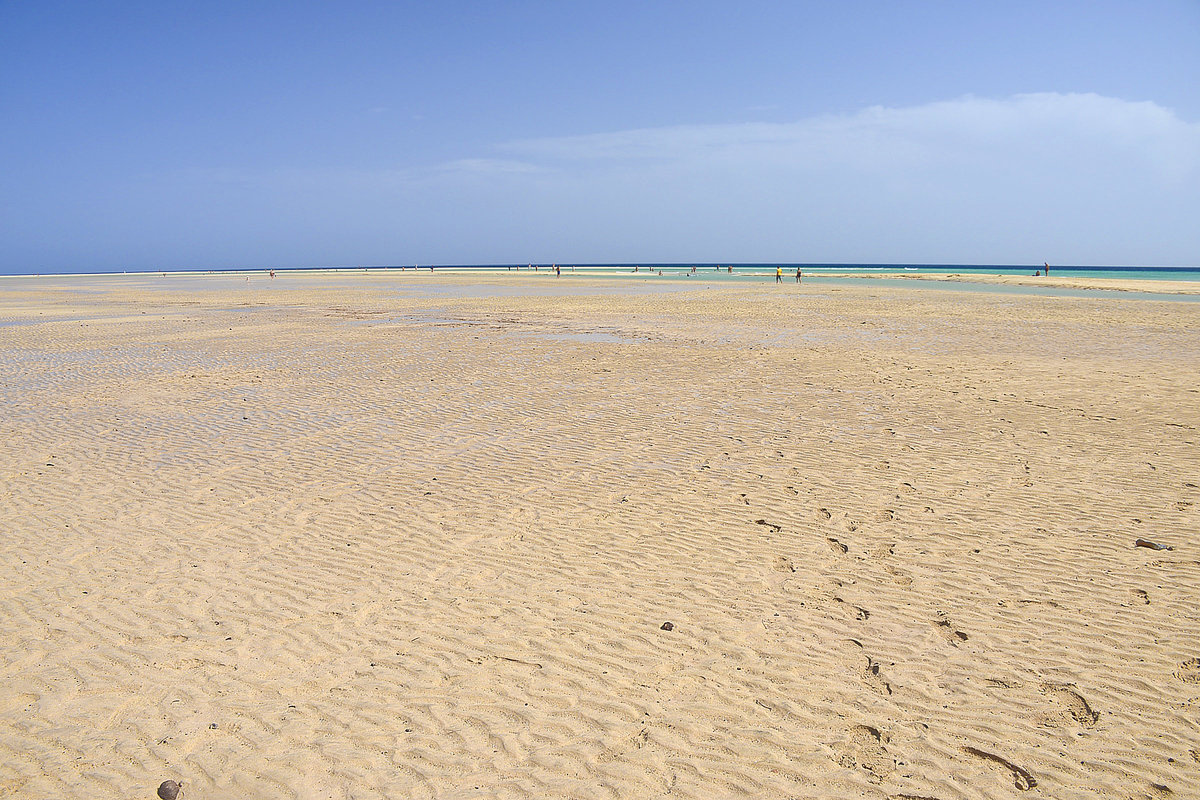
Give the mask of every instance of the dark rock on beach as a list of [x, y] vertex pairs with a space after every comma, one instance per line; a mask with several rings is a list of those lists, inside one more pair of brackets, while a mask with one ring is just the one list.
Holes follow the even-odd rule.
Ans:
[[1135, 542], [1135, 547], [1142, 547], [1158, 551], [1165, 550], [1173, 550], [1172, 546], [1165, 545], [1141, 538], [1138, 538]]

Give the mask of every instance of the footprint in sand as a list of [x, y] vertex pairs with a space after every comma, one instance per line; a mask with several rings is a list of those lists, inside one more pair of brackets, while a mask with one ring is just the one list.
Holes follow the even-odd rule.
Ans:
[[956, 629], [951, 622], [945, 615], [941, 615], [938, 619], [934, 621], [935, 628], [942, 637], [951, 644], [955, 646], [969, 638], [967, 634]]
[[868, 779], [874, 783], [879, 783], [894, 771], [896, 764], [894, 758], [889, 754], [884, 746], [890, 739], [889, 735], [873, 727], [858, 724], [848, 731], [848, 740], [835, 746], [835, 761], [841, 766], [848, 768], [860, 768], [868, 774]]
[[1010, 772], [1014, 780], [1017, 790], [1026, 791], [1037, 786], [1037, 782], [1034, 776], [1026, 770], [1019, 766], [998, 755], [970, 746], [964, 746], [961, 751], [995, 765], [1002, 767]]
[[645, 748], [651, 742], [649, 733], [646, 728], [641, 728], [637, 734], [627, 737], [608, 745], [604, 746], [601, 753], [596, 759], [601, 763], [608, 763], [627, 759], [633, 751]]
[[782, 572], [795, 572], [795, 568], [793, 562], [788, 558], [784, 556], [777, 556], [773, 559], [772, 567], [775, 571]]
[[1130, 591], [1134, 596], [1136, 601], [1140, 602], [1148, 606], [1151, 602], [1148, 594], [1145, 590], [1135, 589]]
[[848, 546], [842, 543], [834, 537], [827, 537], [827, 542], [833, 551], [844, 554], [848, 552]]
[[866, 666], [863, 670], [860, 676], [863, 682], [868, 686], [882, 694], [889, 695], [893, 692], [890, 684], [880, 672], [880, 664], [866, 655]]
[[855, 613], [855, 619], [862, 621], [869, 619], [870, 615], [870, 611], [862, 607], [849, 603], [839, 596], [835, 596], [832, 598], [835, 602], [845, 604]]
[[882, 559], [894, 556], [895, 552], [895, 543], [882, 543], [870, 549], [867, 553], [872, 557]]
[[1090, 728], [1095, 725], [1099, 717], [1099, 713], [1093, 710], [1084, 698], [1069, 685], [1045, 683], [1041, 686], [1042, 693], [1053, 701], [1056, 707], [1055, 711], [1046, 720], [1053, 725], [1068, 724], [1072, 721], [1085, 728]]
[[891, 576], [894, 582], [900, 586], [906, 586], [911, 585], [913, 581], [911, 576], [906, 572], [886, 563], [883, 567], [884, 572]]
[[1194, 684], [1200, 684], [1200, 658], [1190, 658], [1180, 663], [1179, 667], [1174, 674], [1177, 678], [1185, 683]]

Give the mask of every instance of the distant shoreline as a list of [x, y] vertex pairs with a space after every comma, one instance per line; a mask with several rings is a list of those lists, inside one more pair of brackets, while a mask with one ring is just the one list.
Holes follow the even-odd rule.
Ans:
[[[1117, 291], [1126, 295], [1195, 297], [1200, 295], [1200, 269], [1176, 268], [1161, 270], [1148, 268], [1104, 269], [1114, 276], [1072, 275], [1068, 268], [1048, 276], [987, 272], [985, 267], [942, 271], [896, 268], [888, 271], [865, 267], [860, 271], [801, 267], [806, 285], [829, 285], [834, 283], [886, 285], [901, 281], [940, 285], [944, 288], [990, 287], [993, 291], [1008, 287], [1025, 294], [1046, 290], [1048, 295], [1062, 296], [1063, 292], [1107, 293]], [[368, 275], [374, 278], [421, 277], [421, 286], [428, 286], [429, 279], [467, 279], [476, 284], [494, 283], [509, 285], [516, 280], [554, 281], [579, 280], [616, 283], [653, 282], [668, 285], [700, 284], [745, 286], [772, 281], [776, 267], [734, 266], [734, 272], [699, 268], [693, 273], [689, 267], [669, 266], [641, 269], [634, 274], [632, 267], [565, 266], [559, 278], [549, 269], [510, 269], [502, 267], [437, 267], [433, 270], [395, 267], [355, 268], [337, 267], [277, 269], [275, 279], [281, 288], [306, 277]], [[117, 281], [224, 279], [271, 280], [268, 269], [238, 270], [153, 271], [117, 273], [55, 273], [0, 276], [0, 288], [13, 288], [14, 282], [47, 281], [57, 284]], [[784, 269], [785, 283], [793, 284], [795, 265]], [[1179, 277], [1160, 277], [1163, 272], [1180, 273]], [[1151, 271], [1159, 277], [1142, 277]]]
[[[558, 262], [563, 271], [580, 271], [594, 275], [608, 274], [621, 275], [634, 273], [643, 276], [660, 271], [672, 274], [690, 274], [694, 268], [697, 275], [727, 275], [731, 267], [735, 276], [772, 275], [777, 267], [793, 273], [798, 266], [807, 275], [829, 277], [910, 277], [941, 279], [971, 277], [1034, 277], [1042, 268], [1038, 265], [1004, 264], [904, 264], [797, 262], [694, 263], [690, 262], [636, 263], [580, 263]], [[500, 264], [351, 265], [329, 266], [258, 266], [215, 269], [187, 268], [62, 272], [33, 272], [5, 275], [0, 278], [144, 275], [206, 275], [267, 273], [384, 272], [429, 272], [432, 265], [434, 271], [484, 273], [542, 272], [552, 270], [555, 264]], [[1050, 267], [1053, 280], [1103, 276], [1079, 273], [1101, 273], [1124, 277], [1160, 275], [1165, 277], [1143, 278], [1154, 280], [1200, 281], [1200, 266], [1153, 266], [1064, 265]]]

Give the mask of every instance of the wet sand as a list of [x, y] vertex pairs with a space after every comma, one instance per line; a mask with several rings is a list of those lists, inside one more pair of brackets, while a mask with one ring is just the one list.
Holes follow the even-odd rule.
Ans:
[[1026, 296], [837, 284], [691, 286], [683, 292], [572, 277], [406, 273], [276, 277], [25, 279], [0, 284], [0, 796], [149, 797], [169, 777], [196, 798], [609, 798], [614, 797], [1143, 798], [1200, 796], [1200, 319], [1195, 303]]
[[[1109, 292], [1119, 292], [1188, 295], [1200, 295], [1200, 282], [1181, 280], [1140, 279], [1123, 277], [1119, 278], [1074, 277], [1067, 274], [1058, 275], [1052, 272], [1049, 276], [988, 274], [984, 273], [959, 273], [949, 272], [942, 274], [902, 272], [879, 274], [879, 277], [913, 280], [936, 281], [964, 284], [985, 284], [991, 286], [1015, 286], [1032, 288], [1102, 290]], [[840, 277], [865, 277], [859, 274], [836, 273]]]

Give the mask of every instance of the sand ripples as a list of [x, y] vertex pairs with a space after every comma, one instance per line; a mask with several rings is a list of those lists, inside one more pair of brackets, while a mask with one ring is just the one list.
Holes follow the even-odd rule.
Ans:
[[[877, 299], [850, 289], [772, 297], [761, 287], [660, 295], [409, 299], [381, 292], [280, 291], [279, 284], [231, 293], [114, 292], [113, 322], [94, 299], [44, 297], [61, 320], [7, 327], [0, 385], [6, 452], [0, 517], [0, 793], [25, 798], [84, 791], [97, 796], [147, 795], [167, 776], [182, 779], [189, 797], [835, 797], [1186, 796], [1200, 792], [1198, 627], [1196, 331], [1182, 311], [1135, 303], [905, 293]], [[1175, 549], [1134, 548], [1138, 536]]]

